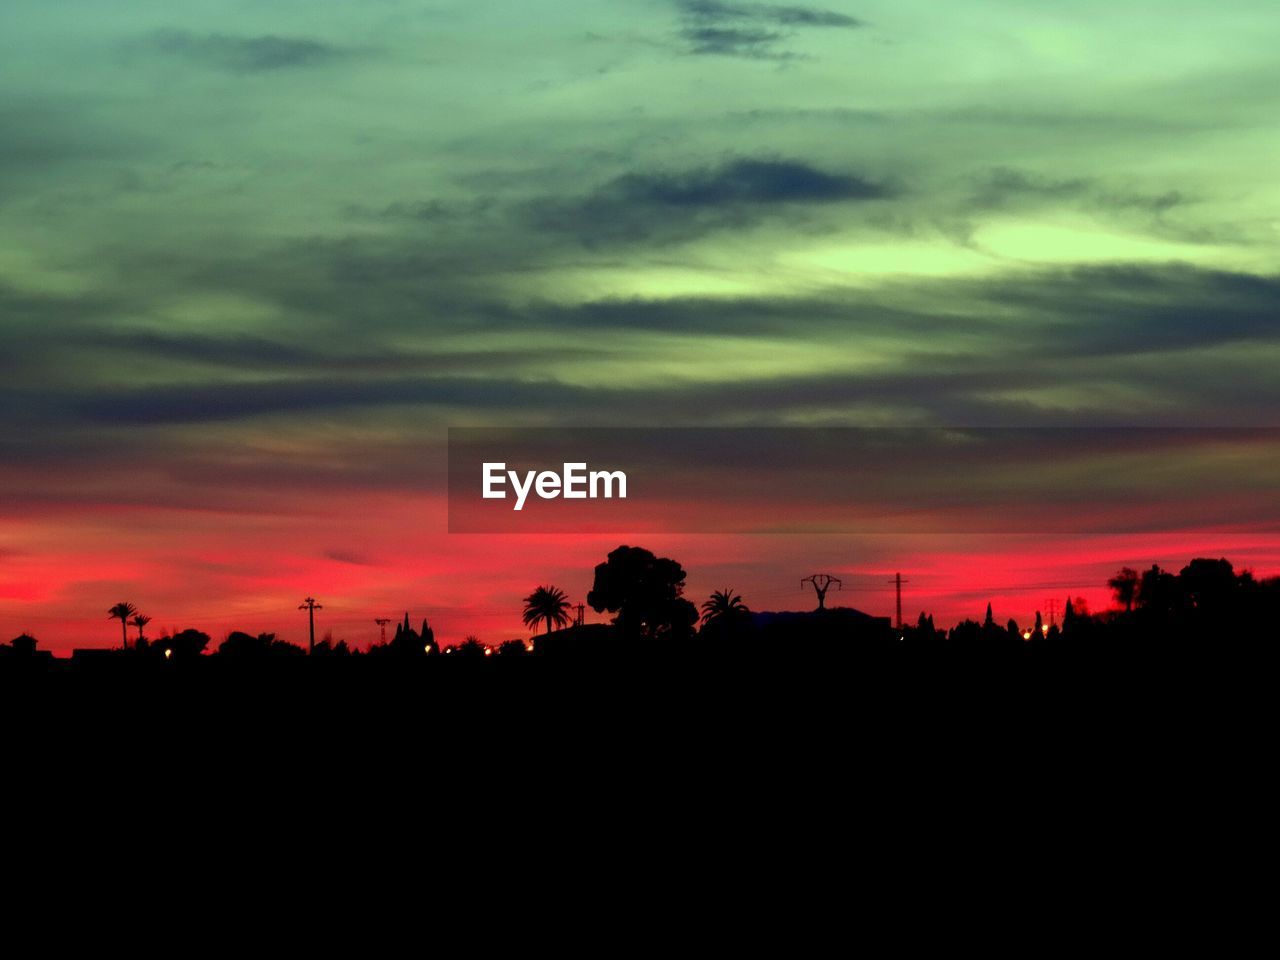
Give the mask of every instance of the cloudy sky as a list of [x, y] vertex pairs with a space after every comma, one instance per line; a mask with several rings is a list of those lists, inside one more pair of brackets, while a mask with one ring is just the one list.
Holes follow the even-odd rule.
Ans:
[[[557, 582], [579, 599], [613, 538], [451, 536], [445, 534], [443, 439], [448, 425], [1273, 426], [1280, 411], [1280, 181], [1280, 13], [1266, 0], [1026, 3], [998, 0], [831, 2], [819, 7], [684, 0], [414, 2], [9, 0], [0, 7], [0, 543], [0, 630], [30, 630], [55, 649], [114, 640], [105, 608], [128, 598], [166, 627], [271, 629], [298, 640], [301, 596], [320, 596], [335, 634], [367, 643], [377, 615], [430, 615], [446, 639], [519, 635], [519, 598], [538, 582]], [[899, 567], [914, 580], [912, 601], [951, 620], [992, 595], [1020, 618], [1067, 589], [1103, 605], [1102, 579], [1120, 563], [1180, 565], [1196, 553], [1224, 554], [1263, 573], [1280, 572], [1280, 536], [1252, 513], [1205, 528], [1172, 514], [1142, 536], [652, 537], [646, 543], [685, 562], [695, 596], [730, 583], [760, 609], [804, 605], [797, 579], [818, 569], [846, 575], [848, 604], [889, 613], [883, 580]]]

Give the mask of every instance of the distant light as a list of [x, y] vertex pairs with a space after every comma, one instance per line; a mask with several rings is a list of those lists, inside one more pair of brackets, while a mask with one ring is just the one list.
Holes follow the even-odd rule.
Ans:
[[486, 646], [484, 650], [484, 656], [488, 656], [492, 655], [493, 651], [491, 647]]
[[432, 650], [432, 645], [427, 643], [424, 647], [424, 653], [430, 654]]
[[1049, 628], [1047, 625], [1042, 624], [1041, 631], [1042, 629], [1042, 633], [1047, 635]]
[[169, 648], [164, 649], [164, 655], [165, 659], [171, 659], [173, 651]]
[[1023, 636], [1024, 640], [1030, 640], [1033, 631], [1029, 629], [1023, 632]]
[[534, 652], [535, 648], [534, 644], [532, 642], [528, 642], [525, 646], [526, 650], [531, 653]]

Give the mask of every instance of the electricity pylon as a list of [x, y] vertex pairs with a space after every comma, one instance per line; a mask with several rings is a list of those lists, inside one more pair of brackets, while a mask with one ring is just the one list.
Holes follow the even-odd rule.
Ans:
[[380, 628], [380, 638], [381, 644], [385, 646], [386, 642], [385, 629], [386, 625], [391, 622], [389, 618], [375, 618], [375, 622]]
[[832, 584], [836, 585], [838, 590], [842, 590], [842, 580], [829, 574], [820, 573], [811, 575], [801, 580], [801, 590], [806, 582], [812, 584], [818, 599], [818, 610], [825, 610], [825, 595]]

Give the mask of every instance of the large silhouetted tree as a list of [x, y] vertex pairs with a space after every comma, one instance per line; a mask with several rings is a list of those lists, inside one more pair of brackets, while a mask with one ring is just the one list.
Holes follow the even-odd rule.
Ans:
[[659, 558], [644, 548], [623, 545], [611, 552], [606, 561], [596, 566], [593, 587], [586, 600], [596, 612], [616, 613], [615, 622], [624, 635], [649, 639], [689, 637], [699, 614], [694, 605], [681, 597], [687, 575], [680, 564], [668, 558]]
[[144, 628], [151, 622], [152, 618], [142, 614], [136, 614], [130, 619], [129, 623], [138, 629], [138, 636], [137, 645], [141, 647], [145, 645]]
[[534, 627], [539, 623], [545, 621], [548, 635], [552, 630], [553, 626], [562, 627], [568, 623], [570, 605], [566, 592], [554, 586], [540, 586], [522, 601], [525, 605], [522, 619], [526, 626]]
[[1182, 568], [1178, 576], [1179, 588], [1188, 605], [1204, 616], [1221, 616], [1229, 614], [1233, 599], [1241, 588], [1243, 582], [1236, 577], [1232, 564], [1225, 559], [1212, 560], [1198, 557]]

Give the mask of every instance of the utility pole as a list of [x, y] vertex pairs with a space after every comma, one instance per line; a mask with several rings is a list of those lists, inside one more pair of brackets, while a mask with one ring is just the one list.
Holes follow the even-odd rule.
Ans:
[[832, 584], [836, 585], [838, 590], [842, 590], [842, 580], [829, 574], [820, 573], [808, 576], [800, 581], [802, 591], [805, 583], [810, 583], [813, 587], [817, 596], [819, 610], [825, 610], [825, 595]]
[[309, 614], [309, 646], [308, 653], [313, 655], [315, 643], [314, 611], [318, 609], [323, 609], [321, 604], [311, 597], [306, 597], [302, 603], [298, 608], [300, 610], [306, 609]]
[[585, 605], [581, 602], [575, 606], [576, 613], [574, 625], [576, 627], [583, 627], [585, 620]]
[[897, 628], [900, 632], [903, 626], [902, 617], [902, 594], [901, 590], [902, 584], [910, 582], [909, 580], [904, 580], [899, 572], [895, 574], [895, 578], [887, 582], [895, 586], [896, 600], [896, 616]]
[[380, 628], [380, 640], [382, 645], [386, 644], [385, 626], [390, 622], [390, 618], [375, 618], [375, 622]]
[[1056, 626], [1056, 599], [1051, 598], [1046, 601], [1049, 613], [1049, 624], [1050, 628]]

